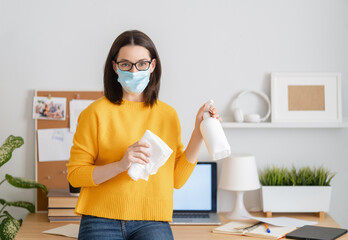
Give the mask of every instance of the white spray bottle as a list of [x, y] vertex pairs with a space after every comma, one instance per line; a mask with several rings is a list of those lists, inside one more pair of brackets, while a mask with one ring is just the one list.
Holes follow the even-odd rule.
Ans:
[[206, 110], [203, 114], [203, 119], [200, 125], [200, 130], [202, 134], [204, 141], [209, 153], [212, 160], [217, 160], [225, 158], [231, 155], [231, 149], [226, 137], [223, 129], [219, 120], [210, 116], [209, 109], [214, 104], [213, 100], [209, 100], [206, 104], [207, 104]]

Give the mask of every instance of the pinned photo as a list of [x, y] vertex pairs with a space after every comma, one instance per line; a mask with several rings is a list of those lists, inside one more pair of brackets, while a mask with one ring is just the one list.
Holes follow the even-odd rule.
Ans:
[[57, 120], [65, 120], [66, 118], [66, 98], [44, 97], [34, 97], [33, 112], [33, 118], [36, 119]]

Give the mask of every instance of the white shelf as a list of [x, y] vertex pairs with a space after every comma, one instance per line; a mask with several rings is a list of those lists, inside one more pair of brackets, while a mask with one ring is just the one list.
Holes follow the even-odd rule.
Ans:
[[348, 119], [346, 119], [341, 123], [273, 123], [269, 122], [257, 123], [247, 123], [227, 122], [222, 122], [222, 127], [225, 128], [348, 128]]

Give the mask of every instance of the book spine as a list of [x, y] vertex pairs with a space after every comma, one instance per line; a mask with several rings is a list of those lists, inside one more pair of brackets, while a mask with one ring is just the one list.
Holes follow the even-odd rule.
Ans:
[[56, 217], [59, 216], [63, 217], [72, 216], [79, 216], [73, 212], [76, 210], [73, 208], [48, 208], [48, 216], [50, 217], [54, 217], [52, 216]]
[[81, 221], [81, 217], [75, 217], [77, 218], [73, 217], [74, 218], [66, 217], [48, 217], [49, 221], [52, 222], [79, 222]]
[[77, 198], [71, 197], [73, 198], [67, 198], [53, 197], [49, 197], [48, 200], [48, 208], [75, 208], [77, 203]]

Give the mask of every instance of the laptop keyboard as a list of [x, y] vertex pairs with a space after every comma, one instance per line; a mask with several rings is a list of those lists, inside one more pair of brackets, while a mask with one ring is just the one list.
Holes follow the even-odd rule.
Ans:
[[181, 213], [175, 212], [177, 213], [173, 213], [173, 218], [209, 218], [209, 214], [207, 213]]

